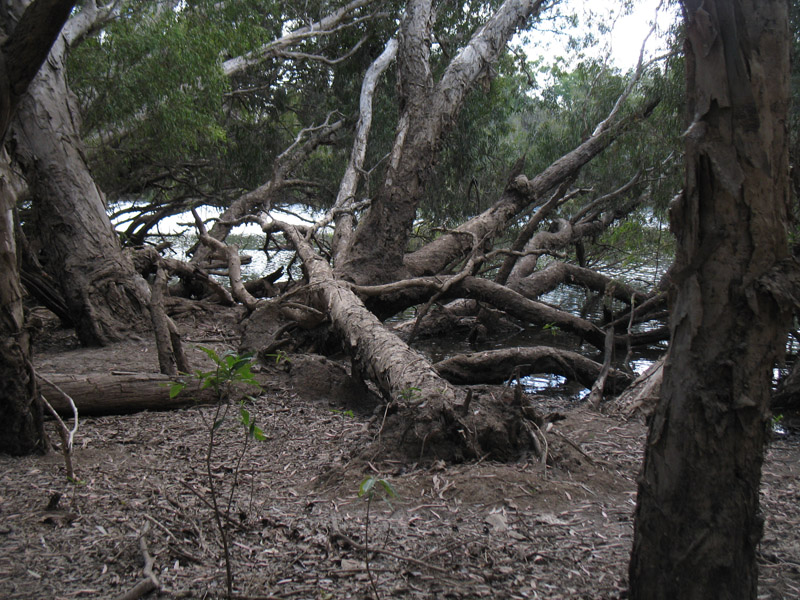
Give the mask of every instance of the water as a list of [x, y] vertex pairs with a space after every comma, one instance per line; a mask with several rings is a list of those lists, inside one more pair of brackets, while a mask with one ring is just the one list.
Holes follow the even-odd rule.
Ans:
[[[577, 338], [552, 329], [536, 327], [528, 327], [520, 330], [498, 334], [477, 347], [470, 346], [465, 335], [422, 339], [413, 345], [435, 362], [455, 355], [481, 350], [546, 345], [578, 352], [598, 362], [603, 362], [603, 356], [596, 348], [586, 345], [579, 348]], [[257, 225], [240, 225], [232, 231], [228, 241], [237, 244], [243, 254], [251, 257], [251, 261], [241, 267], [244, 281], [261, 277], [289, 264], [296, 254], [289, 250], [264, 251], [266, 236]], [[527, 393], [555, 397], [578, 399], [585, 397], [589, 390], [575, 382], [555, 374], [534, 374], [519, 379]], [[161, 227], [161, 231], [173, 237], [173, 246], [165, 252], [176, 259], [187, 260], [187, 252], [197, 241], [192, 229], [185, 224], [193, 220], [190, 213], [169, 218]], [[539, 301], [580, 316], [593, 293], [573, 286], [563, 285], [541, 297]], [[658, 269], [654, 262], [637, 265], [637, 271], [619, 267], [607, 273], [612, 277], [644, 289], [644, 283], [657, 281], [666, 265], [664, 260]], [[665, 346], [654, 350], [639, 351], [633, 356], [630, 366], [638, 375], [643, 372], [664, 352]], [[602, 302], [597, 302], [590, 313], [581, 315], [597, 323], [602, 316]], [[645, 331], [661, 324], [643, 323], [636, 326], [634, 331]], [[297, 263], [292, 265], [292, 278], [301, 279], [300, 267]], [[614, 300], [612, 307], [615, 311], [624, 309], [624, 303]], [[200, 215], [207, 218], [216, 215], [212, 208]], [[225, 275], [213, 274], [221, 283], [228, 283]], [[152, 241], [162, 241], [164, 237], [154, 236]], [[280, 280], [287, 280], [289, 275], [285, 271]]]

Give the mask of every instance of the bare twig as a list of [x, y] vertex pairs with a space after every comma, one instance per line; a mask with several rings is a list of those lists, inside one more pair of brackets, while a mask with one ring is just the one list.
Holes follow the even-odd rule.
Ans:
[[143, 573], [145, 577], [135, 586], [127, 592], [118, 597], [114, 600], [136, 600], [154, 590], [160, 589], [161, 585], [157, 577], [153, 571], [154, 560], [149, 552], [146, 540], [146, 536], [150, 527], [150, 523], [146, 521], [139, 538], [139, 543], [144, 561]]
[[355, 541], [337, 529], [335, 527], [333, 532], [330, 536], [332, 540], [340, 539], [352, 547], [358, 550], [365, 551], [369, 549], [373, 552], [384, 554], [391, 557], [417, 565], [421, 567], [442, 573], [450, 574], [451, 570], [439, 567], [430, 563], [411, 557], [403, 555], [384, 549], [374, 547], [370, 549], [366, 546]]
[[79, 416], [77, 407], [73, 399], [62, 389], [57, 385], [36, 371], [32, 364], [28, 361], [28, 367], [37, 377], [51, 386], [67, 400], [73, 412], [74, 424], [72, 429], [70, 430], [53, 407], [41, 393], [39, 397], [45, 407], [57, 421], [58, 425], [58, 432], [61, 439], [67, 477], [71, 480], [75, 480], [74, 470], [72, 460], [72, 451], [75, 433], [77, 433], [79, 422]]

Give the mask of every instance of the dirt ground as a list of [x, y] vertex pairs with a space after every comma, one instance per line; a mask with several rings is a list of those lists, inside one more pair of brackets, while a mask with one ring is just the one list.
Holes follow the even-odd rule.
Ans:
[[[486, 460], [468, 464], [420, 466], [398, 462], [364, 460], [359, 451], [378, 434], [380, 419], [371, 408], [351, 404], [296, 372], [291, 378], [267, 369], [260, 373], [266, 389], [247, 409], [256, 416], [267, 440], [247, 445], [242, 461], [242, 431], [233, 414], [216, 433], [218, 441], [212, 457], [212, 482], [222, 511], [230, 506], [227, 528], [235, 597], [244, 599], [439, 598], [625, 598], [635, 492], [645, 430], [639, 421], [624, 422], [578, 405], [560, 405], [564, 416], [547, 435], [550, 466], [528, 457], [506, 465]], [[225, 596], [226, 569], [205, 462], [214, 407], [195, 407], [181, 410], [83, 419], [76, 438], [75, 465], [79, 483], [68, 483], [60, 454], [22, 458], [0, 457], [0, 599], [122, 598], [142, 581], [145, 551], [162, 588], [148, 598], [220, 598]], [[797, 482], [800, 435], [790, 434], [775, 439], [767, 453], [762, 498], [767, 527], [760, 549], [760, 599], [800, 598], [800, 489]], [[35, 361], [41, 371], [71, 373], [114, 370], [158, 371], [155, 350], [151, 341], [132, 342], [98, 350], [80, 350], [72, 335], [45, 321]], [[200, 312], [184, 315], [179, 324], [189, 343], [235, 350], [237, 314]], [[386, 480], [398, 496], [394, 498], [358, 498], [359, 485], [367, 476]], [[192, 359], [199, 367], [202, 353], [194, 349]]]

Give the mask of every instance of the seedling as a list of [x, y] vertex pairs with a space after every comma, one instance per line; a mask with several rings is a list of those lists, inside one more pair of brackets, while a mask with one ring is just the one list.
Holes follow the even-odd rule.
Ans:
[[[232, 352], [219, 354], [209, 347], [197, 347], [212, 359], [215, 368], [208, 371], [196, 370], [193, 377], [200, 382], [201, 389], [212, 389], [216, 400], [216, 408], [209, 430], [209, 435], [205, 458], [205, 466], [214, 514], [215, 522], [221, 538], [226, 569], [227, 598], [232, 598], [233, 578], [227, 530], [224, 524], [228, 522], [235, 491], [238, 484], [238, 476], [250, 439], [262, 441], [266, 438], [261, 428], [257, 426], [256, 420], [245, 407], [245, 402], [255, 400], [251, 395], [241, 394], [238, 400], [239, 408], [239, 420], [244, 432], [242, 447], [233, 472], [234, 477], [224, 512], [220, 510], [217, 490], [212, 472], [212, 461], [216, 433], [223, 425], [229, 413], [232, 400], [239, 386], [248, 385], [261, 388], [251, 371], [252, 355], [238, 355]], [[187, 382], [174, 382], [170, 387], [170, 398], [176, 397], [187, 386]]]
[[384, 500], [388, 502], [388, 498], [398, 497], [392, 486], [385, 479], [372, 477], [368, 477], [361, 482], [358, 493], [359, 498], [367, 497], [367, 506], [365, 520], [365, 540], [364, 544], [365, 552], [365, 564], [370, 583], [376, 600], [380, 600], [380, 596], [370, 568], [369, 555], [369, 537], [370, 507], [377, 490]]
[[419, 398], [420, 388], [416, 387], [407, 387], [400, 391], [399, 394], [400, 398], [405, 401], [414, 401]]

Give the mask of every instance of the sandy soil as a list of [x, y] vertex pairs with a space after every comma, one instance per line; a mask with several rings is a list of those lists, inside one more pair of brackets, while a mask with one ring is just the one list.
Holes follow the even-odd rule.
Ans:
[[[319, 391], [321, 384], [267, 370], [260, 373], [266, 389], [249, 407], [268, 439], [244, 447], [235, 407], [218, 433], [211, 464], [213, 486], [222, 509], [229, 514], [227, 530], [235, 596], [239, 598], [558, 598], [626, 598], [626, 571], [631, 542], [635, 484], [645, 432], [642, 423], [621, 421], [576, 405], [547, 434], [550, 466], [528, 457], [506, 465], [486, 460], [471, 464], [426, 466], [364, 459], [359, 451], [378, 434], [380, 419], [369, 409]], [[0, 597], [8, 599], [119, 598], [142, 581], [145, 551], [152, 559], [161, 588], [149, 598], [222, 598], [226, 587], [225, 564], [205, 461], [214, 406], [179, 410], [87, 419], [81, 421], [74, 458], [79, 484], [68, 483], [60, 454], [22, 458], [0, 457]], [[762, 496], [767, 528], [760, 549], [760, 598], [800, 598], [800, 490], [797, 483], [800, 436], [777, 438], [768, 451]], [[79, 350], [70, 334], [46, 326], [36, 356], [37, 367], [47, 371], [82, 372], [114, 369], [158, 371], [154, 347], [149, 341], [133, 342], [99, 350]], [[235, 348], [237, 314], [201, 311], [183, 316], [180, 325], [190, 340], [220, 349]], [[397, 493], [396, 499], [358, 498], [359, 484], [367, 477], [384, 478]], [[195, 351], [192, 358], [199, 366], [202, 354]]]

